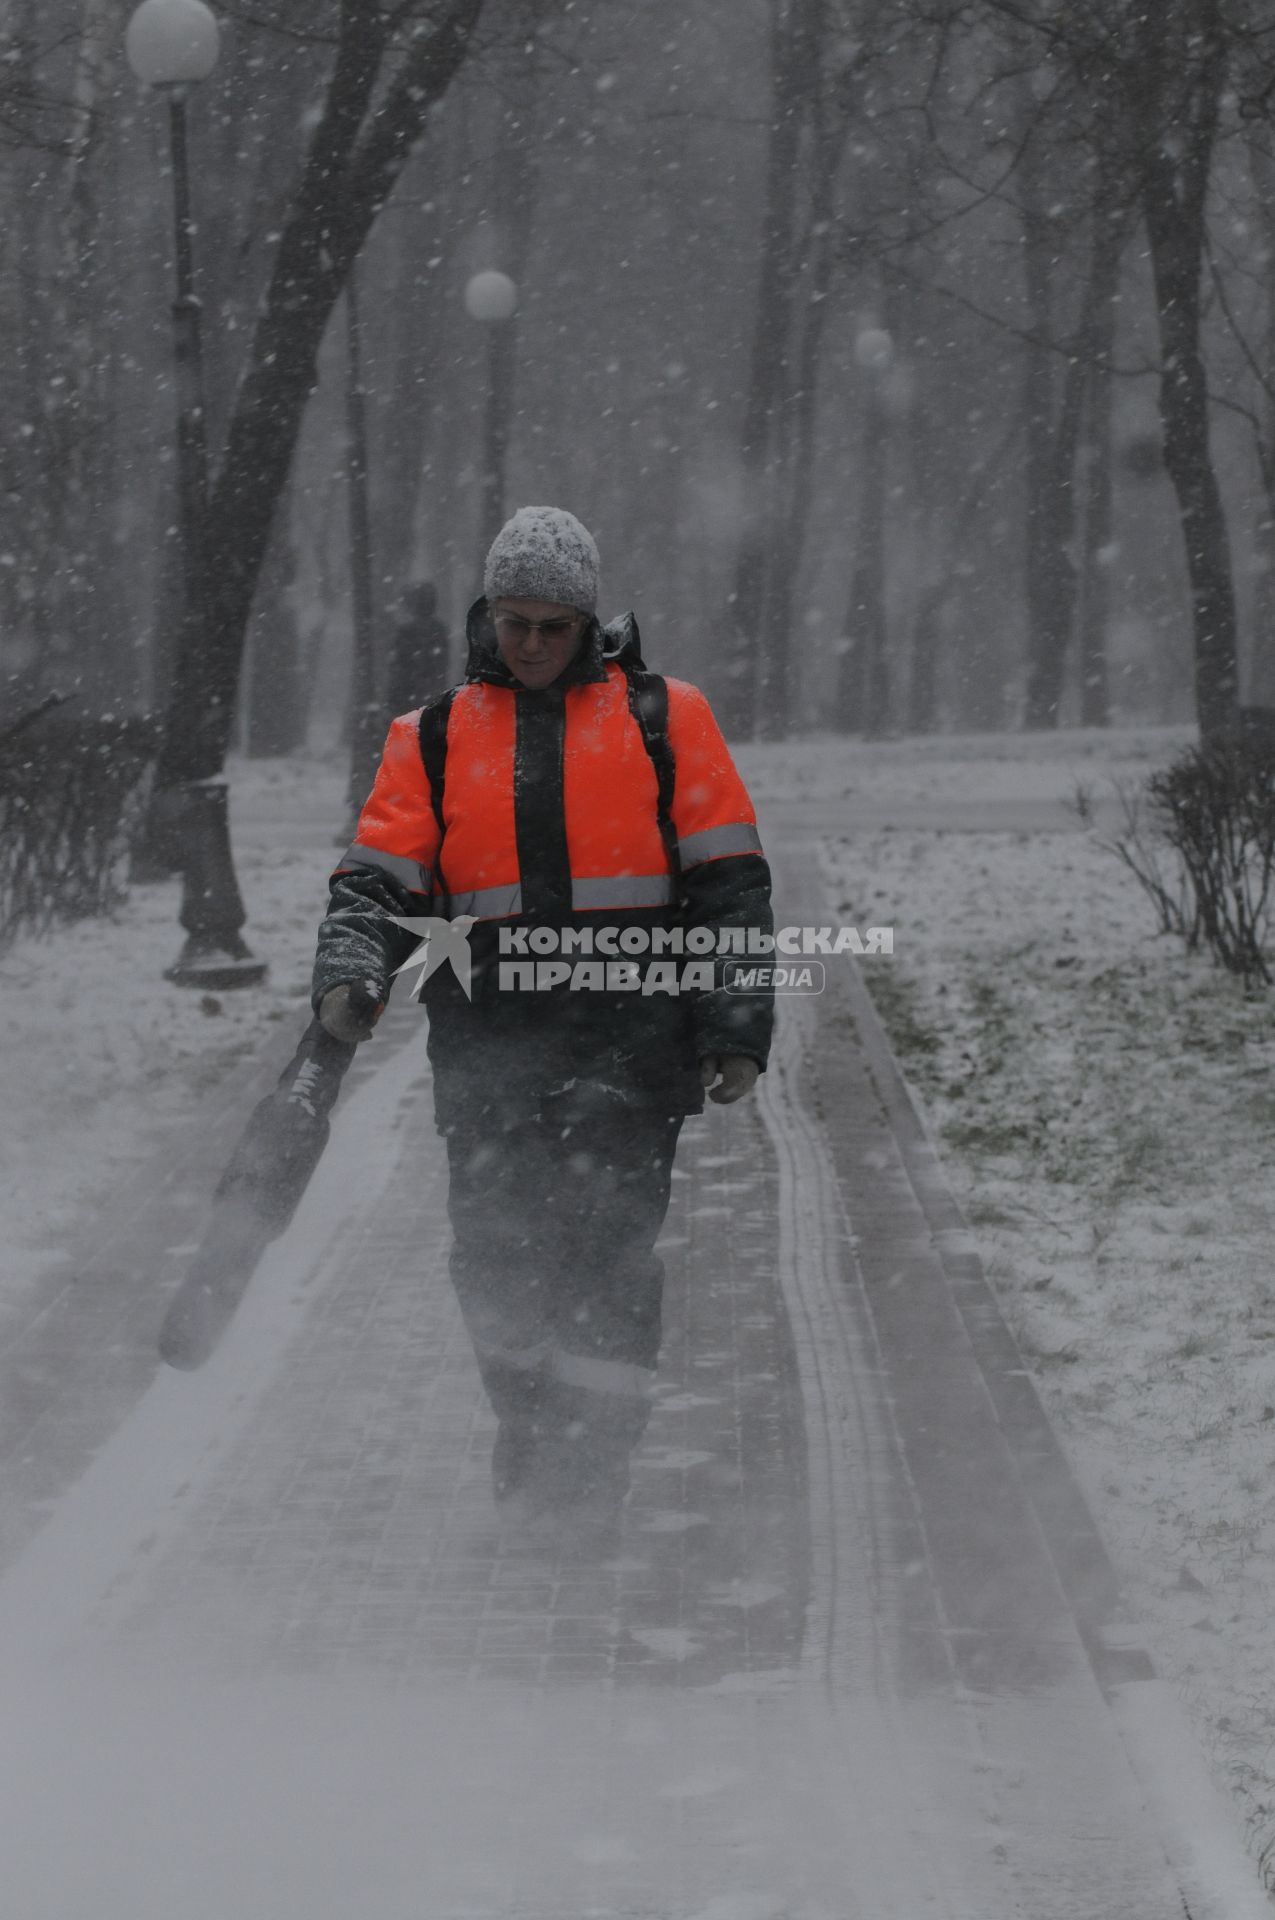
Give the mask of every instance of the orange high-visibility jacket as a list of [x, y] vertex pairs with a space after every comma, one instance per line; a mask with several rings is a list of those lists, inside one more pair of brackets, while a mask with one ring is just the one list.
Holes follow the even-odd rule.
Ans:
[[[486, 920], [536, 914], [537, 850], [520, 830], [518, 708], [524, 694], [478, 682], [460, 688], [451, 707], [441, 837], [420, 746], [420, 710], [394, 719], [374, 787], [342, 866], [371, 865], [391, 874], [412, 893], [429, 896], [452, 917], [465, 913]], [[560, 810], [565, 829], [571, 897], [553, 904], [571, 913], [663, 907], [674, 901], [676, 889], [657, 817], [657, 775], [630, 708], [625, 671], [610, 663], [603, 679], [570, 686], [563, 695]], [[762, 852], [753, 807], [703, 693], [688, 683], [669, 679], [668, 730], [676, 771], [671, 813], [682, 875], [709, 861]], [[525, 807], [534, 814], [545, 811], [543, 795], [525, 794]]]
[[[513, 923], [555, 925], [604, 920], [772, 930], [768, 878], [751, 801], [703, 693], [688, 683], [667, 679], [667, 736], [675, 772], [667, 802], [671, 847], [661, 827], [657, 769], [630, 702], [630, 683], [614, 647], [626, 634], [636, 656], [636, 632], [631, 623], [603, 630], [594, 622], [579, 656], [551, 688], [530, 692], [513, 680], [490, 643], [475, 609], [467, 682], [426, 707], [395, 719], [353, 842], [331, 878], [332, 904], [319, 936], [314, 1000], [341, 981], [371, 980], [383, 987], [417, 942], [396, 920], [436, 913], [474, 916], [476, 957], [481, 958], [481, 931]], [[759, 998], [748, 1009], [723, 989], [706, 994], [695, 1012], [705, 1050], [748, 1052], [765, 1061], [772, 1008]], [[446, 728], [445, 774], [440, 795], [433, 791], [422, 746], [422, 716]]]

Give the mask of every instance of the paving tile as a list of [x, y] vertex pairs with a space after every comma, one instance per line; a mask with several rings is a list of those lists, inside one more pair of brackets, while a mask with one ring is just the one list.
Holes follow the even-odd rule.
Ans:
[[[401, 1164], [375, 1234], [359, 1236], [347, 1275], [311, 1304], [280, 1378], [153, 1567], [116, 1631], [135, 1646], [180, 1639], [193, 1614], [224, 1625], [204, 1639], [240, 1670], [268, 1672], [340, 1664], [409, 1673], [613, 1686], [621, 1669], [637, 1668], [673, 1687], [792, 1665], [804, 1618], [804, 1437], [798, 1385], [776, 1272], [771, 1188], [777, 1176], [758, 1122], [713, 1111], [684, 1130], [666, 1237], [665, 1339], [654, 1408], [616, 1558], [599, 1567], [584, 1550], [516, 1536], [500, 1526], [491, 1504], [488, 1459], [494, 1428], [447, 1280], [443, 1163], [424, 1095], [405, 1115]], [[702, 1189], [745, 1132], [750, 1209], [706, 1215]], [[759, 1546], [779, 1592], [763, 1614], [721, 1606], [721, 1590], [752, 1576]]]

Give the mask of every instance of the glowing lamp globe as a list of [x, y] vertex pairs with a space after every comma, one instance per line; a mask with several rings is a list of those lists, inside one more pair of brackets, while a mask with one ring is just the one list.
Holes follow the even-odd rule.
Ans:
[[486, 270], [473, 275], [466, 284], [463, 297], [466, 310], [472, 319], [487, 322], [507, 321], [516, 311], [518, 295], [515, 283], [509, 276], [497, 270]]
[[157, 87], [190, 85], [208, 78], [216, 65], [221, 44], [217, 20], [203, 0], [143, 0], [129, 20], [125, 38], [125, 52], [133, 73], [147, 85]]
[[878, 372], [888, 371], [894, 360], [894, 345], [891, 335], [885, 329], [868, 327], [859, 332], [854, 343], [854, 353], [857, 364], [863, 369]]

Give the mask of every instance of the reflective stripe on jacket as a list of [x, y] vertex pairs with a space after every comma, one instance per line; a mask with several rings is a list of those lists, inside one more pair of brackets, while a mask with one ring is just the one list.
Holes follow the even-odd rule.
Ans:
[[[355, 841], [332, 876], [328, 914], [319, 930], [312, 990], [314, 1004], [341, 981], [371, 981], [383, 993], [419, 941], [403, 920], [433, 913], [473, 914], [471, 1004], [447, 967], [434, 972], [425, 990], [437, 1103], [464, 1086], [484, 1048], [511, 1062], [535, 1040], [554, 1060], [551, 1077], [614, 1082], [672, 1110], [696, 1111], [703, 1101], [696, 1061], [707, 1054], [745, 1052], [764, 1064], [772, 1035], [773, 1001], [769, 990], [731, 991], [725, 976], [724, 929], [771, 931], [770, 872], [760, 849], [754, 810], [705, 697], [692, 685], [667, 679], [667, 720], [646, 699], [657, 676], [645, 672], [633, 616], [589, 629], [580, 652], [552, 687], [521, 688], [499, 658], [483, 601], [471, 611], [467, 682], [393, 722], [372, 794], [359, 817]], [[714, 930], [714, 983], [680, 996], [578, 992], [557, 996], [500, 991], [497, 962], [504, 927], [597, 924], [613, 914], [617, 922]], [[442, 784], [438, 807], [427, 765]], [[659, 818], [662, 780], [668, 817]]]
[[[654, 908], [675, 904], [677, 887], [658, 825], [656, 773], [630, 706], [624, 669], [608, 662], [602, 678], [536, 694], [475, 681], [458, 689], [450, 713], [442, 844], [419, 740], [419, 711], [394, 719], [372, 793], [360, 816], [355, 840], [337, 871], [363, 864], [381, 868], [414, 893], [430, 895], [441, 910], [488, 919]], [[668, 679], [668, 729], [676, 770], [671, 812], [682, 873], [709, 861], [761, 852], [754, 808], [703, 693], [689, 683]]]

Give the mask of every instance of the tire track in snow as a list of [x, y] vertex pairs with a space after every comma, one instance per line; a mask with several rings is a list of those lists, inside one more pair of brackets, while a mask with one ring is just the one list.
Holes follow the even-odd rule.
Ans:
[[[976, 1803], [976, 1732], [963, 1708], [932, 1699], [908, 1729], [898, 1698], [902, 1663], [894, 1629], [905, 1575], [891, 1546], [908, 1524], [900, 1509], [902, 1468], [868, 1323], [856, 1312], [853, 1289], [862, 1285], [854, 1259], [854, 1238], [822, 1131], [810, 1113], [803, 1084], [807, 1058], [818, 1042], [814, 1003], [797, 998], [784, 1003], [769, 1071], [760, 1083], [760, 1109], [780, 1168], [780, 1281], [793, 1330], [807, 1415], [811, 1511], [812, 1592], [804, 1676], [808, 1707], [822, 1723], [819, 1737], [842, 1771], [846, 1814], [856, 1852], [872, 1864], [853, 1889], [864, 1914], [910, 1920], [922, 1912], [955, 1917], [1007, 1913], [1004, 1884], [994, 1887], [986, 1810]], [[918, 1795], [935, 1749], [959, 1763]]]

